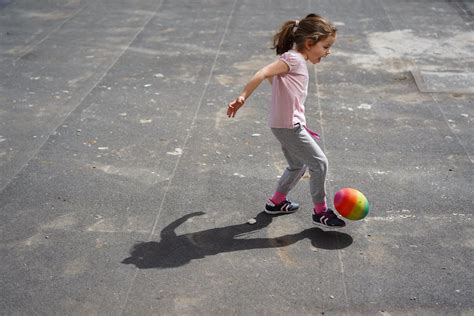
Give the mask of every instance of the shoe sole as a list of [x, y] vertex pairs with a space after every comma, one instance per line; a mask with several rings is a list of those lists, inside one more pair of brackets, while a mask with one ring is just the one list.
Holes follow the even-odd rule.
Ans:
[[299, 209], [297, 209], [290, 211], [270, 211], [266, 209], [264, 209], [264, 212], [271, 215], [284, 214], [291, 214], [297, 211]]
[[312, 221], [313, 224], [320, 227], [323, 227], [331, 229], [340, 229], [345, 227], [347, 225], [341, 226], [330, 226], [323, 224], [319, 222]]

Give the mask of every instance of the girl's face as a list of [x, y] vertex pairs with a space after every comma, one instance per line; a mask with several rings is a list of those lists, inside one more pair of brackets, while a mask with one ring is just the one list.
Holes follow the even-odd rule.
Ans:
[[305, 55], [306, 59], [310, 61], [311, 63], [316, 64], [320, 62], [322, 58], [328, 56], [330, 53], [330, 49], [336, 40], [336, 34], [329, 36], [323, 40], [319, 41], [313, 45], [309, 39], [305, 44], [305, 51], [303, 55]]

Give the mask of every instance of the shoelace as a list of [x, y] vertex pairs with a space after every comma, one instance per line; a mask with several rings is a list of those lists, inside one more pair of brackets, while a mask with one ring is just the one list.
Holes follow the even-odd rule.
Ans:
[[323, 213], [324, 216], [328, 218], [334, 218], [336, 217], [335, 213], [331, 210], [327, 210], [327, 211]]

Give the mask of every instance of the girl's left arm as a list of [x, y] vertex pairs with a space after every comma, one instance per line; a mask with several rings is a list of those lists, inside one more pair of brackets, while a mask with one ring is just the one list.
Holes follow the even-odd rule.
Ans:
[[288, 73], [289, 67], [286, 63], [280, 60], [276, 60], [276, 61], [264, 67], [257, 72], [246, 85], [239, 97], [237, 97], [233, 102], [229, 103], [227, 113], [228, 117], [235, 117], [236, 112], [242, 107], [246, 99], [248, 99], [255, 89], [260, 85], [263, 80], [271, 78], [276, 75]]

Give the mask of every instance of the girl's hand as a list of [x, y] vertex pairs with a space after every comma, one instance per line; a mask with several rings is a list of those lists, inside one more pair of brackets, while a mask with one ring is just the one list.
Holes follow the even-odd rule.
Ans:
[[245, 98], [242, 96], [237, 97], [234, 101], [230, 102], [228, 106], [227, 113], [228, 117], [231, 118], [235, 117], [236, 112], [243, 106], [245, 102]]

